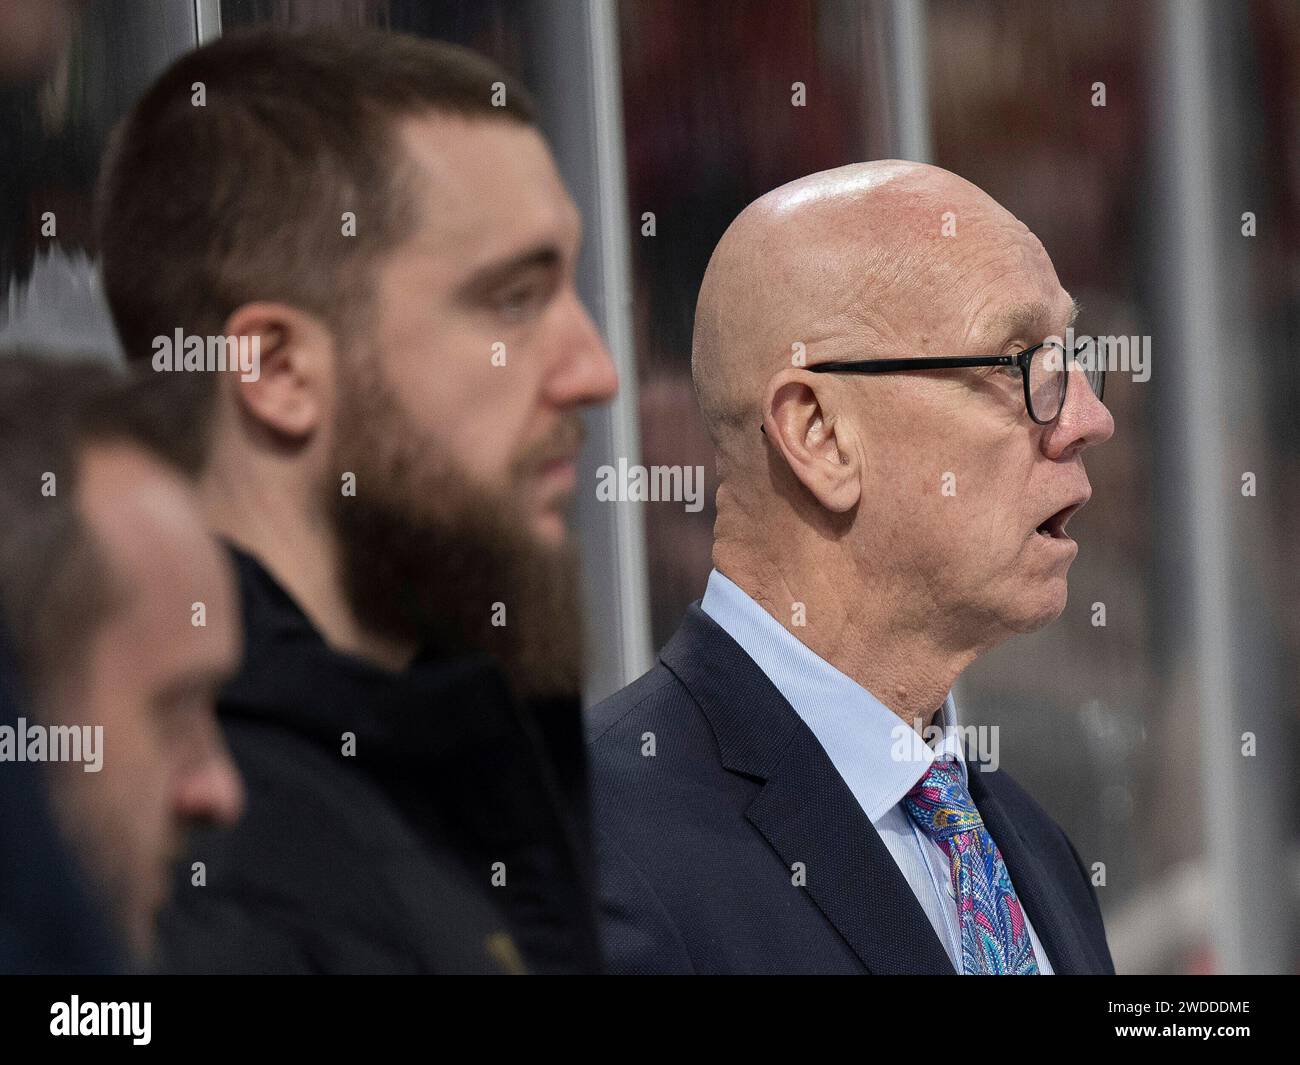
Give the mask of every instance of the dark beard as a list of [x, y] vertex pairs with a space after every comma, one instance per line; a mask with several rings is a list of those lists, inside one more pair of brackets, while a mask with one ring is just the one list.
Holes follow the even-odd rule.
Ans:
[[[498, 658], [518, 696], [531, 699], [579, 694], [582, 680], [582, 635], [576, 550], [544, 548], [529, 537], [513, 491], [491, 496], [430, 456], [435, 454], [380, 383], [372, 361], [362, 380], [349, 382], [350, 407], [339, 412], [330, 480], [326, 484], [329, 511], [339, 546], [343, 589], [359, 624], [385, 637], [414, 642], [440, 656], [486, 652]], [[356, 496], [342, 496], [340, 476], [346, 471], [356, 474]], [[510, 484], [516, 484], [531, 466], [521, 460], [512, 471]]]

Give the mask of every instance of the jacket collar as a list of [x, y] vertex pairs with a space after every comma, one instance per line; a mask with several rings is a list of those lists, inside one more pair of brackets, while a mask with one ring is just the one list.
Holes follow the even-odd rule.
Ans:
[[[698, 605], [691, 605], [679, 630], [663, 651], [660, 659], [687, 687], [710, 723], [726, 770], [761, 780], [765, 785], [745, 813], [787, 865], [805, 863], [809, 895], [872, 973], [953, 974], [951, 961], [885, 845], [813, 734], [754, 662]], [[971, 762], [968, 774], [970, 792], [1004, 859], [1020, 899], [1058, 975], [1099, 971], [1086, 955], [1086, 939], [1071, 906], [1016, 826], [1016, 820], [989, 786], [997, 773], [986, 773]]]
[[970, 763], [968, 775], [969, 791], [1005, 862], [1018, 898], [1027, 914], [1056, 974], [1067, 975], [1100, 972], [1099, 963], [1090, 962], [1086, 953], [1086, 938], [1072, 907], [1055, 880], [1047, 875], [1040, 861], [1017, 827], [1017, 822], [989, 786], [998, 774], [982, 772], [977, 763]]
[[[273, 722], [338, 750], [342, 733], [351, 732], [368, 760], [407, 770], [456, 759], [460, 751], [501, 743], [517, 743], [522, 731], [535, 739], [535, 724], [511, 694], [504, 672], [490, 655], [478, 654], [447, 658], [425, 649], [406, 671], [393, 672], [329, 646], [299, 606], [254, 556], [232, 546], [242, 596], [246, 641], [245, 659], [238, 676], [223, 691], [220, 710], [226, 716]], [[579, 719], [577, 699], [567, 709]], [[579, 727], [574, 728], [574, 742], [581, 746]]]
[[717, 568], [710, 575], [700, 609], [736, 641], [810, 729], [873, 824], [897, 806], [938, 757], [953, 757], [965, 782], [966, 769], [952, 692], [948, 693], [932, 724], [942, 732], [935, 748], [867, 689], [817, 654]]
[[953, 968], [946, 952], [883, 841], [809, 729], [748, 655], [696, 605], [692, 605], [676, 635], [662, 652], [661, 660], [686, 686], [709, 721], [726, 770], [761, 780], [764, 786], [746, 811], [746, 818], [762, 833], [787, 867], [803, 864], [810, 896], [870, 972], [882, 974], [953, 974]]

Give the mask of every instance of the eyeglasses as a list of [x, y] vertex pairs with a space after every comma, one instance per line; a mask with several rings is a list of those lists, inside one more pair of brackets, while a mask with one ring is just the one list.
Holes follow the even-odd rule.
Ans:
[[1057, 341], [1045, 341], [1015, 354], [992, 356], [947, 356], [892, 358], [857, 361], [822, 363], [806, 368], [812, 372], [872, 374], [940, 369], [994, 366], [1014, 367], [1023, 384], [1023, 391], [1027, 412], [1035, 423], [1045, 425], [1054, 422], [1059, 415], [1067, 394], [1069, 373], [1072, 364], [1078, 364], [1097, 399], [1103, 400], [1105, 372], [1100, 360], [1087, 354], [1093, 342], [1085, 341], [1075, 345], [1073, 358], [1067, 359], [1064, 346]]

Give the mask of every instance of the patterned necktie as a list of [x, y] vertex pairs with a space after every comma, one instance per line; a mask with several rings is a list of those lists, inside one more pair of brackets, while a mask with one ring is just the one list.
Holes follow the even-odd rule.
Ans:
[[936, 760], [903, 800], [908, 813], [928, 836], [936, 841], [950, 859], [958, 906], [964, 974], [1039, 975], [1023, 913], [1001, 854], [975, 806], [955, 759]]

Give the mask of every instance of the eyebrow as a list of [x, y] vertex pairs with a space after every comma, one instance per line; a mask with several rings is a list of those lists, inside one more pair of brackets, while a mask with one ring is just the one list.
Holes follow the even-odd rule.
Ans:
[[[998, 312], [990, 318], [989, 323], [979, 332], [981, 337], [996, 338], [1000, 344], [1019, 336], [1030, 339], [1036, 330], [1052, 320], [1052, 311], [1045, 302], [1038, 301], [1013, 305]], [[1078, 300], [1072, 298], [1070, 314], [1066, 323], [1067, 328], [1075, 323], [1081, 310]]]
[[559, 248], [552, 244], [543, 244], [514, 255], [503, 261], [490, 263], [476, 271], [459, 286], [458, 294], [465, 298], [484, 294], [508, 282], [517, 275], [533, 269], [550, 269], [559, 265], [564, 259]]

